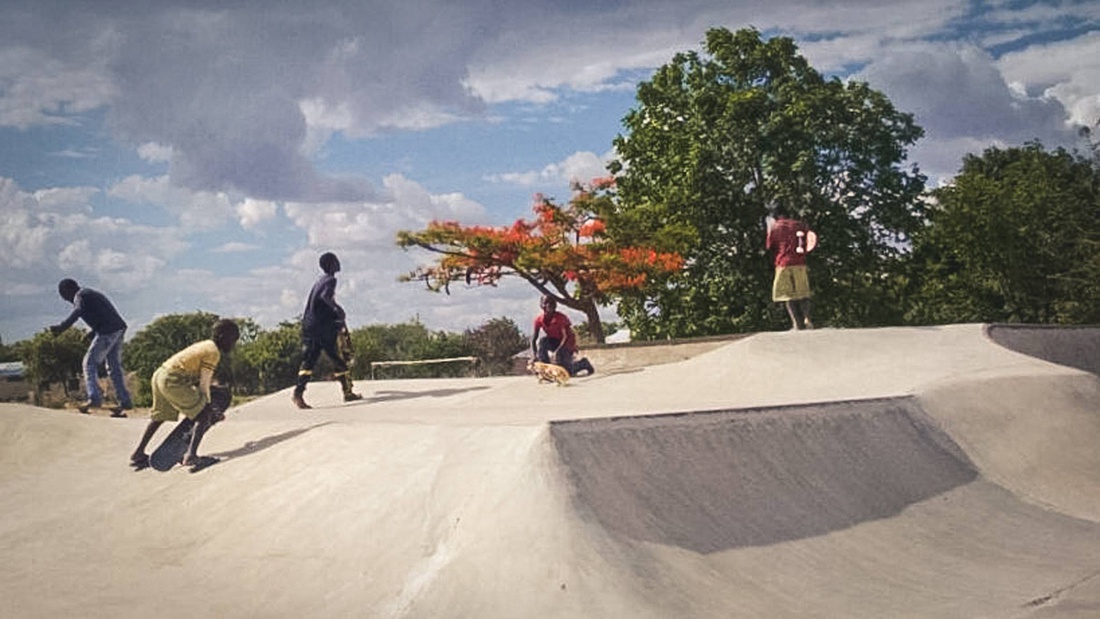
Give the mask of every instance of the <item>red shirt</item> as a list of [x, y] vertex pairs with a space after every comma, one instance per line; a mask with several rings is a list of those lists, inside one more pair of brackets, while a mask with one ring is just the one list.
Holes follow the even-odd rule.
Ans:
[[550, 337], [559, 340], [565, 348], [565, 350], [574, 352], [577, 350], [574, 333], [571, 327], [571, 323], [567, 316], [559, 311], [555, 311], [548, 319], [546, 313], [542, 313], [537, 316], [534, 322], [534, 332], [537, 334], [540, 328]]
[[[778, 218], [768, 230], [766, 241], [766, 249], [775, 251], [774, 263], [775, 267], [806, 265], [806, 253], [796, 252], [799, 245], [799, 238], [797, 233], [801, 230], [804, 234], [810, 230], [807, 225], [799, 221], [786, 218]], [[803, 237], [802, 246], [805, 247], [805, 237]]]

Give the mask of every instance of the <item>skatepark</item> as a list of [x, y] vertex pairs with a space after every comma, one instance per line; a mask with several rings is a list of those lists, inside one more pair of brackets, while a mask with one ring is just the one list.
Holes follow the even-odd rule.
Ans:
[[976, 325], [763, 333], [638, 365], [602, 368], [561, 388], [526, 377], [360, 381], [364, 401], [343, 404], [337, 383], [314, 383], [306, 394], [315, 410], [298, 411], [286, 390], [236, 407], [207, 436], [200, 451], [223, 459], [204, 471], [130, 471], [126, 462], [147, 421], [90, 416], [15, 404], [0, 404], [0, 603], [5, 617], [624, 617], [904, 617], [1075, 618], [1100, 617], [1100, 330]]

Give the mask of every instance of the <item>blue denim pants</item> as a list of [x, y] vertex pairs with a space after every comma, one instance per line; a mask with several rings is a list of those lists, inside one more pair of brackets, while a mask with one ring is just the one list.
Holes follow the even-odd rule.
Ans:
[[84, 374], [89, 402], [93, 405], [102, 405], [103, 395], [98, 383], [98, 366], [105, 361], [118, 399], [118, 405], [125, 409], [132, 408], [131, 397], [125, 385], [124, 372], [122, 365], [121, 354], [125, 333], [125, 329], [111, 333], [95, 335], [83, 359]]
[[[544, 336], [538, 341], [537, 358], [540, 362], [547, 363], [551, 363], [563, 367], [573, 375], [574, 355], [573, 351], [562, 349], [560, 340], [549, 336]], [[553, 359], [551, 359], [551, 351], [556, 349], [557, 353], [553, 355]]]

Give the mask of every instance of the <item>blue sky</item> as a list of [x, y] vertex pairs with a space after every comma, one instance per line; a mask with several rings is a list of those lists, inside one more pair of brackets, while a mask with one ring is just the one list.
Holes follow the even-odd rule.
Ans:
[[924, 126], [927, 135], [909, 154], [936, 183], [953, 177], [965, 154], [1038, 139], [1048, 146], [1075, 146], [1076, 126], [1100, 121], [1100, 2], [957, 1], [651, 0], [569, 2], [530, 0], [510, 6], [490, 0], [324, 1], [304, 3], [178, 1], [77, 3], [41, 0], [0, 4], [0, 337], [6, 344], [27, 338], [68, 314], [55, 289], [64, 276], [109, 294], [129, 322], [131, 335], [160, 315], [198, 310], [253, 318], [267, 328], [298, 315], [324, 251], [336, 251], [344, 265], [337, 294], [353, 326], [419, 319], [432, 329], [463, 330], [499, 316], [511, 317], [525, 330], [538, 307], [534, 291], [516, 282], [493, 289], [454, 288], [448, 297], [396, 279], [432, 255], [395, 248], [396, 231], [421, 228], [434, 218], [500, 225], [528, 215], [535, 192], [567, 199], [570, 180], [601, 176], [639, 82], [679, 51], [699, 49], [708, 27], [755, 27], [767, 36], [791, 36], [819, 72], [868, 82]]

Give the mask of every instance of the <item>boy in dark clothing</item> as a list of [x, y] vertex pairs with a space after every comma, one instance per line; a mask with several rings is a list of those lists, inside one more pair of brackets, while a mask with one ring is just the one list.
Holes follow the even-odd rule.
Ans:
[[353, 392], [346, 361], [338, 350], [337, 339], [341, 329], [345, 328], [345, 311], [334, 299], [336, 284], [335, 273], [340, 271], [341, 265], [335, 254], [328, 252], [320, 257], [319, 265], [324, 273], [311, 289], [302, 318], [303, 357], [300, 368], [296, 387], [292, 399], [299, 409], [312, 409], [304, 400], [304, 392], [322, 351], [328, 355], [335, 367], [335, 375], [342, 384], [344, 402], [359, 400], [363, 397]]
[[121, 351], [127, 326], [125, 322], [105, 295], [89, 288], [81, 288], [75, 280], [66, 278], [59, 282], [58, 291], [61, 297], [75, 306], [67, 318], [60, 323], [49, 328], [52, 333], [59, 334], [73, 325], [78, 318], [83, 320], [91, 330], [94, 336], [83, 359], [83, 368], [88, 399], [77, 407], [81, 412], [87, 414], [91, 408], [97, 408], [102, 405], [103, 395], [98, 382], [98, 364], [105, 362], [118, 399], [118, 405], [110, 409], [113, 417], [126, 417], [124, 410], [132, 408], [131, 397], [126, 387], [121, 358]]

